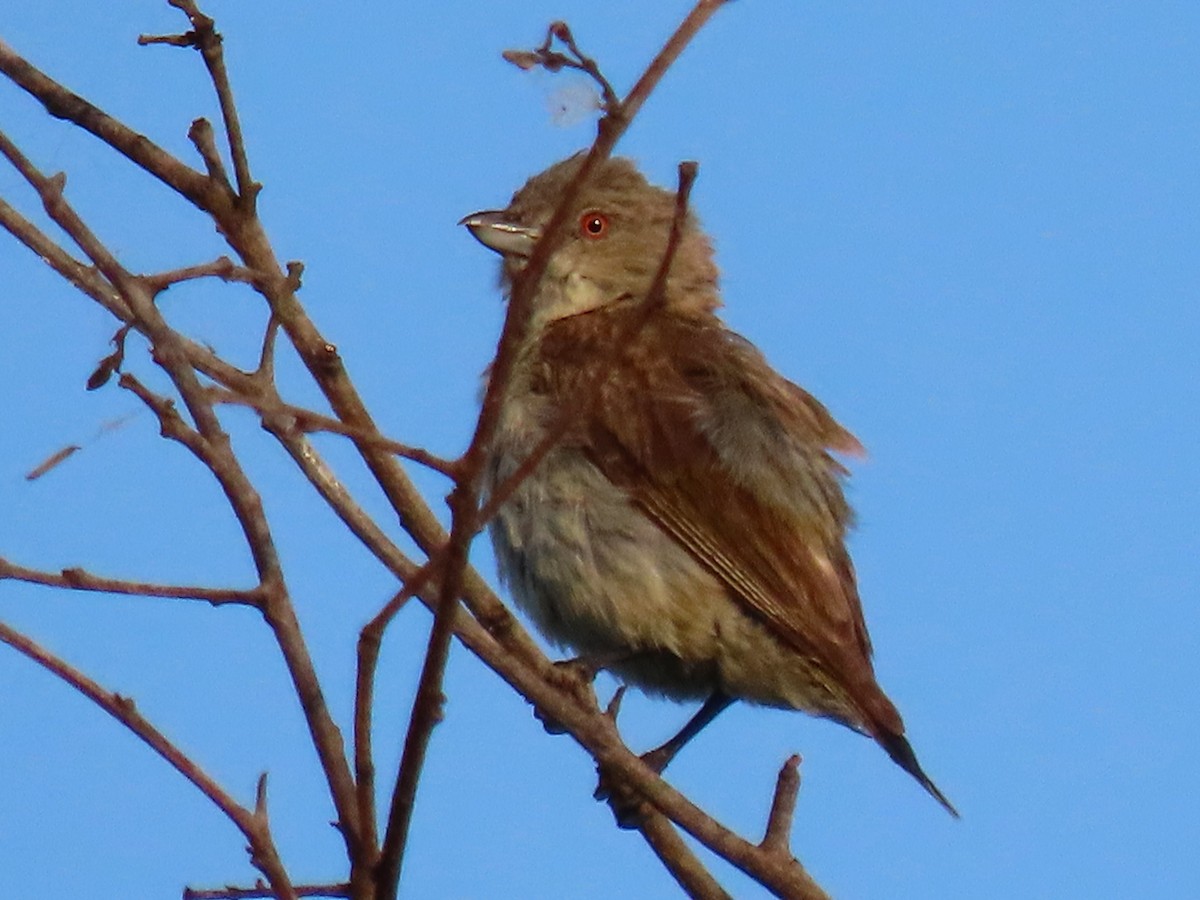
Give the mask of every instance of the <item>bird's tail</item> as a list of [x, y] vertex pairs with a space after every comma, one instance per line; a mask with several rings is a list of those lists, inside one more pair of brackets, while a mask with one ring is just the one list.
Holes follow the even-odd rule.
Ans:
[[894, 762], [911, 775], [955, 818], [960, 818], [958, 811], [921, 768], [911, 744], [903, 734], [884, 729], [878, 729], [875, 734], [875, 739], [888, 754]]

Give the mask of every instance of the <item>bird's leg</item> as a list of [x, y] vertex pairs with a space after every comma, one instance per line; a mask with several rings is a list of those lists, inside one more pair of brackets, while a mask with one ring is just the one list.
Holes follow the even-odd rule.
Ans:
[[[692, 717], [677, 734], [663, 744], [641, 756], [642, 761], [660, 775], [679, 751], [734, 701], [720, 692], [715, 692]], [[644, 800], [636, 791], [601, 769], [599, 773], [600, 779], [594, 794], [595, 799], [607, 801], [612, 809], [618, 826], [625, 829], [636, 828], [645, 815]]]
[[642, 755], [641, 759], [652, 769], [661, 774], [679, 751], [734, 701], [718, 691], [713, 693], [697, 712], [683, 727], [677, 734], [658, 747]]

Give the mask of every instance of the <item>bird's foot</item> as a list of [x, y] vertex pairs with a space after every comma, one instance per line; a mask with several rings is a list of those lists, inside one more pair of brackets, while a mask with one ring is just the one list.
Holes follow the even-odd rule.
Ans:
[[[584, 654], [574, 658], [555, 662], [552, 667], [551, 678], [557, 688], [570, 692], [587, 705], [596, 705], [596, 699], [592, 684], [600, 671], [625, 658], [627, 653]], [[558, 722], [540, 710], [535, 710], [535, 716], [542, 724], [548, 734], [561, 734], [567, 730]]]

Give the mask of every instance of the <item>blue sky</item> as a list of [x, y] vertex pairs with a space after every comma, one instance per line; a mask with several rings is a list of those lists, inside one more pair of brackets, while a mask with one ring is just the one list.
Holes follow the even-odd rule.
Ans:
[[[619, 149], [668, 186], [681, 158], [701, 162], [692, 202], [716, 241], [729, 323], [756, 342], [780, 370], [818, 395], [869, 448], [849, 487], [861, 522], [852, 544], [882, 683], [900, 707], [925, 766], [964, 814], [954, 823], [868, 740], [798, 714], [735, 707], [671, 768], [672, 780], [727, 824], [756, 836], [778, 766], [794, 750], [805, 757], [793, 846], [816, 878], [837, 898], [1186, 897], [1194, 890], [1200, 661], [1200, 362], [1200, 262], [1200, 6], [1182, 2], [1045, 3], [730, 3], [664, 81]], [[303, 299], [391, 436], [450, 456], [461, 450], [472, 428], [477, 375], [489, 360], [501, 317], [493, 259], [454, 224], [466, 212], [503, 204], [526, 177], [591, 141], [572, 77], [521, 73], [499, 61], [500, 49], [536, 45], [548, 20], [563, 17], [624, 91], [688, 8], [688, 2], [351, 4], [208, 1], [223, 33], [268, 227], [280, 256], [306, 262]], [[207, 475], [142, 413], [98, 440], [100, 425], [139, 407], [116, 387], [83, 391], [114, 325], [13, 241], [0, 239], [3, 435], [0, 439], [0, 556], [49, 570], [77, 564], [108, 575], [246, 585], [251, 571], [232, 519]], [[239, 834], [202, 798], [108, 718], [11, 651], [0, 647], [0, 897], [176, 897], [180, 888], [252, 881]], [[264, 626], [250, 613], [191, 604], [67, 594], [0, 584], [0, 616], [125, 694], [246, 802], [267, 769], [276, 837], [298, 880], [338, 877], [339, 847], [313, 755]], [[592, 765], [568, 739], [546, 737], [522, 701], [462, 651], [448, 671], [449, 703], [422, 787], [404, 888], [413, 898], [672, 896], [674, 888], [644, 846], [591, 800]], [[188, 123], [215, 110], [197, 58], [180, 50], [135, 47], [137, 33], [181, 31], [180, 15], [156, 0], [109, 5], [53, 0], [6, 10], [0, 37], [54, 76], [189, 160]], [[340, 530], [248, 414], [226, 417], [274, 518], [302, 620], [339, 721], [349, 723], [355, 633], [395, 586]], [[3, 83], [0, 124], [46, 171], [67, 170], [69, 196], [132, 270], [154, 271], [211, 259], [222, 247], [205, 219]], [[174, 324], [248, 366], [262, 312], [251, 291], [199, 285], [170, 290], [162, 304]], [[381, 668], [380, 766], [394, 767], [429, 617], [413, 608], [392, 628]], [[691, 711], [633, 696], [622, 718], [632, 747], [653, 746]], [[386, 509], [345, 447], [327, 438], [319, 444], [385, 523]], [[65, 443], [86, 443], [85, 451], [33, 485], [22, 474]], [[0, 194], [32, 215], [38, 207], [15, 174], [0, 169]], [[296, 403], [317, 403], [292, 359], [280, 375]], [[761, 895], [736, 874], [717, 868], [736, 897]], [[157, 384], [140, 343], [128, 364]], [[416, 472], [432, 498], [446, 493], [443, 479]], [[481, 543], [474, 559], [490, 576], [492, 560]]]

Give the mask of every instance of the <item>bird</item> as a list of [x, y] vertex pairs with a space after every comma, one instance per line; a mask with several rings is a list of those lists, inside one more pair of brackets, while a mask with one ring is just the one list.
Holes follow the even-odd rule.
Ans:
[[[705, 703], [677, 736], [642, 758], [660, 772], [680, 748], [735, 700], [828, 718], [871, 738], [953, 816], [959, 814], [918, 763], [899, 712], [875, 679], [870, 641], [846, 540], [854, 518], [842, 485], [849, 472], [842, 459], [863, 454], [862, 445], [815, 397], [777, 372], [751, 343], [724, 324], [714, 247], [691, 210], [678, 221], [676, 193], [650, 184], [631, 160], [614, 156], [599, 163], [574, 200], [567, 233], [552, 250], [515, 353], [483, 471], [485, 495], [505, 484], [540, 444], [550, 447], [501, 502], [488, 526], [502, 583], [548, 641], [585, 659], [597, 659], [619, 679], [653, 696]], [[531, 177], [504, 209], [475, 212], [460, 221], [480, 243], [501, 255], [501, 289], [508, 298], [584, 157], [580, 152]], [[668, 253], [673, 222], [679, 231]]]

